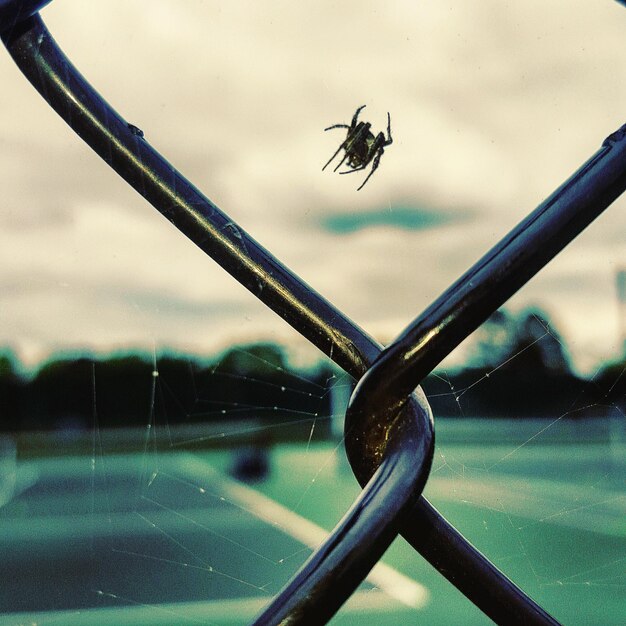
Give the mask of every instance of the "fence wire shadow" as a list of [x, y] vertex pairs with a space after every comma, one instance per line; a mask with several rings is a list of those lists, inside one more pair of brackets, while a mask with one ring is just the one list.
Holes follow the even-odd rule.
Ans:
[[0, 0], [0, 30], [5, 46], [23, 73], [50, 105], [97, 154], [175, 226], [249, 290], [358, 381], [346, 414], [345, 441], [349, 460], [363, 491], [332, 533], [258, 617], [254, 624], [324, 624], [336, 613], [399, 533], [403, 535], [411, 545], [457, 588], [495, 622], [508, 625], [559, 624], [462, 537], [421, 494], [429, 474], [434, 450], [434, 420], [419, 383], [437, 364], [557, 254], [626, 189], [626, 124], [610, 135], [590, 159], [417, 317], [392, 344], [384, 348], [265, 250], [151, 147], [140, 130], [125, 120], [89, 85], [58, 47], [37, 12], [51, 0]]

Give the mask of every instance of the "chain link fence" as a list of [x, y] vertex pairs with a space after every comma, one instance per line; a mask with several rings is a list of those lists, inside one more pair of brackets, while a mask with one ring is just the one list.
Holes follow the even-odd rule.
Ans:
[[250, 291], [359, 382], [351, 398], [345, 420], [345, 442], [349, 460], [363, 491], [340, 523], [256, 620], [255, 624], [326, 624], [358, 586], [398, 534], [402, 534], [410, 544], [484, 613], [499, 624], [554, 624], [558, 623], [463, 538], [421, 494], [428, 478], [434, 451], [435, 424], [427, 399], [418, 385], [432, 369], [616, 199], [626, 189], [626, 125], [610, 135], [592, 157], [425, 310], [385, 349], [262, 247], [149, 145], [140, 129], [124, 120], [85, 80], [59, 48], [36, 11], [48, 2], [0, 0], [0, 29], [5, 46], [20, 69], [50, 105], [97, 154], [176, 227]]

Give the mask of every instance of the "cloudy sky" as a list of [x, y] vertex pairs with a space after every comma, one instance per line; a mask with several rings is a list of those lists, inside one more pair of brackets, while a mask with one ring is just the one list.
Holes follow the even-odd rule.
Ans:
[[[335, 2], [196, 0], [64, 0], [51, 3], [42, 14], [54, 37], [82, 72], [127, 120], [144, 129], [145, 137], [234, 220], [287, 265], [382, 342], [389, 341], [431, 301], [595, 151], [605, 137], [626, 121], [626, 9], [615, 1], [546, 0], [422, 0]], [[32, 365], [56, 350], [85, 349], [101, 352], [122, 348], [173, 348], [198, 354], [256, 338], [293, 342], [297, 335], [201, 253], [93, 154], [37, 95], [4, 52], [0, 56], [0, 179], [0, 345], [10, 345], [24, 362]], [[626, 198], [620, 199], [509, 303], [513, 309], [535, 304], [547, 310], [582, 370], [617, 354], [620, 342], [615, 272], [626, 264]], [[394, 140], [367, 186], [356, 192], [363, 175], [341, 176], [320, 169], [342, 141], [342, 130], [322, 132], [330, 124], [348, 122], [357, 106], [364, 104], [363, 118], [382, 131], [390, 111]]]

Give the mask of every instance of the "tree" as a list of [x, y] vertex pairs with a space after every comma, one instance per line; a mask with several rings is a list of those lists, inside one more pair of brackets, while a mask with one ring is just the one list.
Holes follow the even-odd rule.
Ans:
[[0, 430], [17, 430], [23, 417], [22, 412], [22, 390], [24, 383], [21, 377], [17, 372], [16, 361], [15, 355], [10, 351], [6, 351], [0, 354]]
[[475, 366], [494, 369], [508, 362], [509, 371], [528, 371], [555, 374], [571, 374], [571, 368], [568, 354], [560, 334], [556, 329], [546, 312], [536, 308], [528, 308], [516, 315], [498, 309], [477, 331], [477, 343], [473, 360]]

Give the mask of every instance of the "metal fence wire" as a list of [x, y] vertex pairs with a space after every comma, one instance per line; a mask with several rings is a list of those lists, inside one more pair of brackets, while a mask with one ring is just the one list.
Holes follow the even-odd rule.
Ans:
[[0, 0], [0, 29], [5, 46], [23, 73], [55, 111], [123, 178], [175, 226], [262, 301], [358, 381], [346, 414], [345, 439], [349, 461], [363, 491], [336, 528], [253, 623], [258, 624], [325, 624], [352, 593], [399, 533], [431, 564], [496, 623], [510, 625], [558, 623], [463, 538], [421, 494], [430, 472], [434, 445], [434, 421], [426, 398], [418, 385], [431, 370], [619, 196], [626, 189], [626, 124], [610, 135], [591, 158], [416, 318], [392, 344], [384, 348], [277, 260], [207, 198], [147, 143], [140, 130], [122, 118], [85, 80], [58, 47], [37, 12], [50, 0]]

